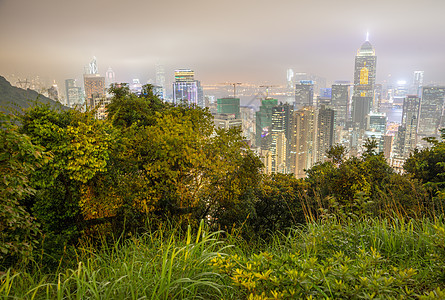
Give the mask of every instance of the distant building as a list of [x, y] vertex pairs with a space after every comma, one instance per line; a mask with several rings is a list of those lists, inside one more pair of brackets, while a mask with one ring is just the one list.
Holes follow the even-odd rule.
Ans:
[[420, 98], [415, 95], [409, 95], [405, 97], [403, 106], [402, 119], [402, 124], [398, 127], [396, 148], [396, 152], [399, 157], [408, 158], [410, 152], [416, 148], [417, 144], [417, 133], [419, 124], [420, 104]]
[[332, 85], [331, 100], [332, 107], [336, 112], [336, 120], [338, 125], [345, 126], [348, 120], [349, 110], [350, 88], [350, 83], [336, 83]]
[[258, 111], [255, 113], [256, 118], [256, 128], [255, 145], [260, 148], [264, 150], [268, 150], [271, 142], [272, 118], [273, 112], [273, 107], [277, 106], [279, 100], [267, 97], [261, 100], [261, 104]]
[[316, 162], [325, 162], [327, 157], [326, 158], [326, 153], [334, 143], [335, 114], [335, 110], [328, 108], [324, 105], [322, 105], [318, 112], [317, 125], [317, 132], [318, 130], [317, 139], [317, 147]]
[[181, 69], [175, 71], [175, 81], [173, 84], [173, 100], [175, 104], [184, 103], [193, 104], [200, 107], [204, 107], [204, 99], [203, 92], [200, 81], [194, 79], [194, 71], [187, 69]]
[[101, 74], [84, 74], [84, 80], [85, 96], [86, 104], [88, 108], [92, 108], [95, 106], [94, 103], [96, 100], [93, 101], [93, 95], [95, 97], [94, 98], [101, 97], [106, 98], [105, 87], [105, 78], [101, 76], [99, 75]]
[[295, 174], [296, 178], [302, 178], [306, 177], [305, 170], [310, 169], [315, 163], [317, 150], [316, 146], [317, 122], [317, 113], [315, 108], [311, 106], [307, 106], [293, 112], [292, 124], [291, 157], [291, 168], [290, 172]]
[[217, 101], [217, 113], [220, 114], [234, 114], [239, 120], [240, 116], [240, 98], [226, 97], [228, 98], [218, 98]]
[[313, 106], [314, 94], [314, 90], [313, 81], [307, 80], [301, 80], [300, 82], [295, 85], [295, 105], [297, 109], [306, 106]]
[[69, 107], [73, 107], [82, 105], [83, 100], [81, 87], [77, 87], [75, 79], [67, 79], [65, 80], [66, 98], [66, 105]]
[[235, 114], [213, 114], [214, 119], [214, 123], [217, 128], [221, 128], [228, 129], [237, 127], [242, 128], [242, 121], [241, 119], [236, 117]]
[[93, 57], [93, 60], [90, 62], [88, 70], [87, 68], [88, 73], [84, 74], [84, 81], [85, 99], [87, 107], [91, 109], [94, 108], [98, 101], [97, 98], [106, 98], [105, 78], [101, 76], [98, 72], [97, 62], [96, 61], [96, 57]]
[[55, 101], [59, 101], [59, 93], [58, 89], [57, 84], [54, 83], [48, 90], [48, 98], [49, 98]]
[[289, 164], [288, 160], [290, 151], [291, 127], [292, 109], [291, 105], [287, 104], [281, 104], [272, 108], [271, 142], [269, 148], [272, 154], [272, 171], [274, 172], [287, 173]]
[[424, 86], [422, 89], [422, 96], [421, 101], [418, 134], [424, 137], [433, 136], [438, 136], [438, 131], [441, 124], [441, 119], [443, 118], [443, 114], [445, 94], [445, 87], [441, 86]]
[[167, 96], [166, 91], [166, 84], [164, 66], [160, 64], [156, 64], [155, 68], [156, 72], [156, 78], [155, 83], [156, 85], [154, 89], [155, 94], [160, 98], [164, 100], [166, 100]]
[[105, 87], [107, 91], [109, 91], [108, 90], [112, 84], [116, 83], [115, 74], [115, 73], [110, 66], [105, 75]]
[[372, 45], [366, 40], [359, 49], [355, 58], [354, 81], [354, 87], [352, 101], [352, 121], [359, 129], [364, 129], [366, 125], [366, 117], [372, 110], [374, 99], [374, 91], [376, 75], [376, 58], [375, 51]]

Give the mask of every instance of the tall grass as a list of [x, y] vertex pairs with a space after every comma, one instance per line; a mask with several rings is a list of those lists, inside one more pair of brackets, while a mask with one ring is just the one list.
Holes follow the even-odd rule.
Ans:
[[307, 298], [387, 298], [402, 296], [408, 299], [445, 297], [445, 229], [444, 220], [439, 218], [418, 220], [399, 218], [378, 219], [364, 218], [345, 221], [332, 217], [292, 229], [286, 234], [274, 233], [269, 241], [252, 245], [240, 239], [238, 235], [223, 234], [206, 230], [203, 222], [195, 231], [190, 228], [185, 232], [173, 229], [161, 229], [110, 244], [105, 242], [99, 247], [90, 242], [85, 242], [77, 250], [77, 254], [73, 257], [75, 268], [62, 268], [54, 274], [47, 274], [38, 269], [31, 274], [23, 270], [9, 270], [0, 276], [0, 299], [262, 299], [281, 298], [286, 299]]
[[166, 230], [159, 230], [123, 241], [118, 240], [112, 246], [102, 245], [99, 250], [91, 244], [85, 244], [79, 250], [75, 258], [77, 262], [77, 268], [69, 269], [53, 274], [46, 275], [37, 272], [32, 275], [25, 272], [18, 272], [11, 275], [10, 271], [0, 277], [1, 283], [0, 298], [6, 298], [11, 297], [33, 299], [220, 299], [226, 286], [221, 283], [220, 275], [212, 271], [208, 262], [218, 254], [224, 253], [227, 248], [219, 238], [220, 232], [209, 233], [202, 222], [197, 232], [192, 234], [190, 227], [185, 235], [174, 229]]

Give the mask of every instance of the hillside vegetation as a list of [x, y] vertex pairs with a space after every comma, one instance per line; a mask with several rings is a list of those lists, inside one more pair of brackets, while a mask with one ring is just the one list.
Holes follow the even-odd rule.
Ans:
[[366, 152], [360, 157], [345, 158], [345, 149], [338, 145], [328, 151], [329, 161], [307, 170], [308, 178], [300, 179], [284, 174], [263, 175], [260, 159], [246, 146], [239, 130], [214, 129], [211, 113], [206, 110], [186, 105], [173, 105], [163, 102], [153, 94], [151, 86], [147, 85], [139, 96], [130, 93], [127, 85], [112, 87], [113, 97], [106, 120], [95, 120], [93, 111], [62, 110], [46, 105], [31, 106], [18, 116], [0, 114], [0, 252], [0, 298], [55, 299], [301, 299], [354, 299], [391, 298], [396, 299], [445, 298], [445, 247], [444, 202], [445, 140], [430, 139], [431, 148], [414, 152], [407, 161], [404, 174], [395, 173], [380, 153], [375, 152], [375, 141], [366, 141]]

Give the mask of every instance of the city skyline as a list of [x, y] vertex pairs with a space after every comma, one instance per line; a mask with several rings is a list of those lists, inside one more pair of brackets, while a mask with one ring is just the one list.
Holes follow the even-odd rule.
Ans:
[[365, 41], [367, 32], [379, 58], [377, 82], [382, 82], [390, 79], [411, 81], [414, 70], [425, 70], [425, 83], [445, 83], [443, 71], [445, 44], [439, 37], [445, 33], [445, 21], [441, 16], [445, 3], [441, 1], [423, 1], [421, 9], [417, 1], [375, 1], [371, 3], [364, 1], [283, 1], [274, 2], [246, 0], [240, 3], [233, 1], [220, 2], [204, 1], [179, 2], [174, 0], [159, 2], [126, 1], [91, 1], [82, 0], [69, 2], [52, 0], [33, 1], [19, 0], [0, 0], [0, 26], [6, 29], [2, 34], [2, 47], [0, 51], [1, 75], [14, 73], [24, 76], [40, 75], [61, 84], [68, 78], [81, 79], [83, 69], [93, 56], [97, 57], [100, 75], [104, 76], [110, 66], [115, 72], [117, 81], [130, 82], [132, 78], [140, 78], [143, 83], [150, 79], [155, 80], [155, 63], [164, 64], [167, 82], [173, 82], [174, 69], [187, 68], [196, 71], [196, 77], [206, 84], [230, 81], [285, 83], [286, 78], [286, 68], [292, 68], [297, 72], [313, 73], [326, 78], [331, 83], [337, 80], [353, 80], [354, 58], [357, 47]]

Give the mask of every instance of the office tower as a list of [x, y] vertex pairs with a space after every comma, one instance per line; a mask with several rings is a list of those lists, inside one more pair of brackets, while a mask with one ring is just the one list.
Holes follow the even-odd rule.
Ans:
[[317, 125], [317, 132], [318, 130], [317, 139], [317, 145], [316, 162], [325, 162], [327, 157], [326, 156], [326, 151], [328, 151], [334, 142], [335, 115], [335, 110], [328, 108], [324, 105], [322, 105], [318, 112]]
[[[84, 78], [85, 98], [87, 107], [91, 108], [95, 106], [94, 102], [97, 102], [97, 98], [101, 98], [101, 97], [105, 98], [106, 95], [105, 90], [105, 78], [101, 76], [99, 75], [101, 74], [84, 74]], [[93, 97], [96, 99], [93, 101]]]
[[359, 49], [355, 58], [354, 83], [354, 87], [352, 101], [352, 120], [354, 125], [361, 129], [364, 129], [366, 125], [365, 121], [367, 115], [371, 112], [374, 101], [374, 90], [376, 75], [376, 60], [375, 51], [372, 45], [366, 40]]
[[378, 152], [383, 152], [384, 141], [383, 137], [386, 133], [387, 118], [385, 113], [376, 113], [370, 112], [366, 117], [366, 127], [365, 138], [372, 139], [376, 140], [378, 148]]
[[217, 99], [217, 113], [220, 114], [234, 114], [236, 119], [240, 119], [240, 98], [226, 97], [228, 98], [221, 98]]
[[433, 136], [437, 136], [439, 128], [441, 124], [441, 118], [443, 117], [443, 113], [445, 94], [445, 87], [441, 86], [424, 86], [422, 89], [422, 93], [420, 113], [419, 122], [418, 134], [424, 137]]
[[402, 117], [402, 122], [401, 126], [399, 126], [397, 134], [397, 141], [396, 146], [397, 155], [404, 158], [408, 158], [410, 152], [416, 148], [417, 142], [417, 132], [419, 123], [420, 103], [420, 98], [415, 95], [409, 95], [404, 98]]
[[273, 172], [287, 173], [289, 163], [288, 160], [290, 151], [291, 129], [291, 125], [292, 109], [291, 105], [287, 104], [281, 104], [272, 108], [271, 142], [269, 150], [271, 151], [273, 160], [272, 167]]
[[66, 81], [65, 79], [66, 99], [66, 104], [69, 108], [70, 107], [78, 106], [82, 104], [82, 92], [81, 87], [77, 87], [75, 79], [67, 79]]
[[315, 108], [311, 106], [307, 106], [293, 112], [292, 123], [291, 128], [292, 132], [291, 149], [291, 168], [290, 172], [295, 174], [296, 178], [302, 178], [306, 176], [305, 170], [310, 169], [315, 164], [316, 152], [317, 117], [317, 115]]
[[106, 72], [105, 79], [105, 84], [106, 90], [108, 90], [112, 84], [116, 83], [115, 74], [115, 73], [110, 66]]
[[294, 71], [291, 69], [287, 69], [286, 76], [287, 87], [286, 88], [286, 100], [290, 103], [294, 101]]
[[336, 123], [341, 126], [345, 126], [348, 120], [349, 110], [350, 88], [350, 84], [345, 82], [346, 83], [335, 83], [332, 85], [331, 100], [331, 104], [336, 113]]
[[412, 84], [410, 93], [414, 95], [418, 95], [420, 98], [421, 94], [421, 89], [423, 85], [424, 79], [424, 71], [414, 71]]
[[306, 106], [313, 106], [314, 91], [313, 90], [313, 81], [307, 80], [301, 80], [300, 82], [295, 85], [295, 102], [296, 108], [300, 108]]
[[85, 98], [87, 107], [91, 108], [95, 107], [100, 100], [97, 99], [105, 98], [106, 94], [105, 93], [105, 78], [101, 76], [98, 72], [96, 57], [93, 57], [93, 60], [89, 63], [88, 73], [84, 74], [84, 82]]
[[261, 100], [261, 104], [258, 111], [255, 113], [256, 119], [256, 128], [255, 145], [260, 148], [264, 150], [268, 150], [271, 142], [271, 135], [270, 137], [272, 122], [273, 107], [277, 106], [279, 100], [267, 97]]
[[397, 81], [396, 87], [394, 92], [394, 96], [399, 97], [405, 97], [408, 93], [408, 87], [407, 82], [403, 80], [398, 80], [400, 81]]
[[175, 81], [173, 84], [173, 100], [175, 104], [180, 104], [178, 103], [185, 102], [191, 104], [197, 105], [204, 108], [204, 100], [203, 91], [201, 86], [200, 81], [194, 79], [194, 71], [187, 69], [180, 69], [175, 71]]
[[59, 101], [59, 94], [57, 85], [54, 81], [54, 83], [48, 90], [48, 98], [49, 98], [55, 101]]
[[366, 124], [367, 124], [366, 128], [368, 131], [377, 132], [384, 134], [386, 133], [387, 118], [385, 113], [371, 113], [367, 115], [366, 120]]
[[160, 64], [156, 64], [155, 67], [156, 74], [155, 85], [156, 85], [154, 89], [155, 94], [160, 98], [164, 100], [166, 99], [166, 90], [165, 75], [164, 66]]

